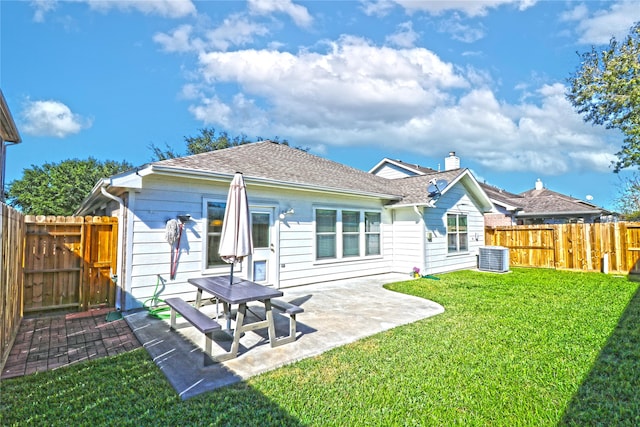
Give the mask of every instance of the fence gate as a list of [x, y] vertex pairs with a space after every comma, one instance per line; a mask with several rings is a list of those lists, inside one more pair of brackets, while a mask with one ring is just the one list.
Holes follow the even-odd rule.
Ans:
[[626, 262], [629, 267], [629, 274], [640, 274], [640, 224], [631, 224], [626, 226], [626, 255], [627, 257]]
[[25, 220], [24, 280], [24, 313], [28, 312], [75, 308], [81, 312], [97, 306], [115, 306], [115, 285], [111, 279], [112, 274], [115, 270], [117, 243], [117, 218], [109, 217], [58, 217], [32, 216], [26, 215]]

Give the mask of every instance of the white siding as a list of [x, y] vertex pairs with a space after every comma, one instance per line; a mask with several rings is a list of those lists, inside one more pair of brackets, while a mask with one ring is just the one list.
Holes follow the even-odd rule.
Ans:
[[[250, 205], [264, 205], [273, 206], [276, 212], [274, 221], [278, 221], [278, 213], [289, 208], [295, 208], [295, 214], [287, 216], [280, 224], [274, 224], [278, 233], [275, 244], [278, 261], [275, 267], [280, 269], [279, 283], [272, 283], [276, 288], [383, 273], [392, 270], [391, 213], [383, 209], [381, 201], [365, 198], [358, 198], [342, 195], [328, 195], [316, 192], [294, 191], [251, 185], [249, 181], [247, 191]], [[128, 269], [122, 284], [127, 292], [126, 309], [138, 307], [153, 296], [159, 276], [160, 280], [160, 299], [177, 296], [187, 299], [195, 299], [195, 288], [187, 283], [188, 278], [201, 276], [203, 272], [203, 243], [206, 239], [204, 200], [227, 200], [228, 182], [213, 183], [208, 181], [149, 176], [144, 178], [144, 189], [131, 193], [129, 208], [131, 212], [127, 223], [130, 228], [127, 259]], [[378, 256], [319, 262], [315, 258], [314, 207], [380, 212], [382, 220], [382, 254]], [[185, 225], [181, 239], [179, 260], [175, 280], [170, 280], [169, 275], [171, 267], [171, 247], [165, 239], [166, 222], [181, 214], [191, 214], [192, 220]], [[245, 278], [248, 264], [246, 260], [242, 266], [236, 266], [235, 275]], [[228, 274], [230, 267], [222, 267], [213, 274]]]
[[[270, 284], [276, 287], [286, 287], [390, 272], [409, 273], [415, 267], [419, 267], [423, 275], [476, 267], [478, 248], [484, 244], [484, 228], [483, 217], [468, 195], [462, 183], [458, 183], [438, 200], [435, 208], [425, 208], [422, 215], [411, 207], [392, 209], [384, 208], [381, 201], [376, 199], [299, 190], [283, 190], [275, 187], [255, 186], [248, 180], [247, 192], [251, 206], [267, 206], [274, 209], [275, 255], [279, 281]], [[125, 310], [138, 307], [153, 297], [159, 277], [160, 281], [160, 298], [179, 296], [188, 300], [195, 299], [195, 288], [187, 283], [187, 279], [203, 275], [206, 235], [206, 213], [204, 207], [205, 200], [226, 200], [229, 182], [213, 182], [204, 180], [161, 177], [153, 175], [144, 178], [144, 188], [125, 195], [129, 211], [122, 225], [127, 239], [124, 256], [126, 268], [119, 282], [126, 292]], [[381, 255], [329, 260], [315, 260], [315, 208], [381, 212]], [[462, 254], [447, 253], [446, 215], [449, 211], [467, 214], [469, 233], [469, 251]], [[184, 226], [176, 278], [170, 281], [171, 247], [165, 239], [166, 222], [181, 214], [190, 214], [193, 219]], [[244, 265], [236, 266], [235, 274], [240, 277], [247, 277], [249, 263], [245, 260]], [[292, 207], [296, 212], [280, 221], [277, 214]], [[228, 274], [230, 267], [223, 266], [206, 274]]]
[[402, 168], [392, 164], [387, 163], [374, 173], [376, 175], [384, 178], [391, 179], [404, 178], [408, 176], [414, 176], [416, 173], [411, 172], [404, 168]]
[[394, 265], [393, 272], [405, 273], [409, 276], [414, 267], [418, 267], [422, 272], [424, 268], [424, 224], [421, 215], [412, 208], [402, 208], [394, 211], [395, 216], [393, 226], [393, 243], [394, 251], [393, 255]]
[[[436, 208], [426, 209], [425, 213], [426, 231], [427, 237], [431, 232], [432, 240], [426, 242], [426, 274], [438, 273], [462, 269], [473, 268], [477, 267], [477, 260], [478, 248], [484, 245], [484, 218], [482, 213], [469, 197], [462, 184], [458, 183], [436, 202]], [[446, 227], [447, 213], [467, 214], [468, 224], [468, 252], [449, 254], [447, 247], [447, 231]]]

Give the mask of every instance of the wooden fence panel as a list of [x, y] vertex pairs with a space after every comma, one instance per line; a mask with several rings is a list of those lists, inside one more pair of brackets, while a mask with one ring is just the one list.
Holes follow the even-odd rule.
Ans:
[[24, 286], [24, 308], [25, 312], [74, 308], [85, 310], [101, 305], [113, 306], [115, 302], [115, 285], [111, 279], [111, 271], [115, 270], [117, 239], [117, 218], [107, 217], [80, 217], [26, 216]]
[[22, 307], [23, 298], [22, 285], [23, 269], [22, 271], [23, 252], [24, 218], [20, 212], [0, 202], [1, 209], [0, 216], [0, 334], [0, 369], [4, 366], [12, 346], [23, 316]]
[[116, 268], [117, 234], [111, 217], [94, 217], [91, 226], [86, 227], [86, 241], [84, 259], [88, 268], [85, 271], [85, 282], [90, 284], [83, 295], [83, 304], [86, 306], [93, 306], [103, 304], [111, 306], [115, 305], [115, 297], [116, 287], [111, 275], [115, 274]]
[[640, 274], [640, 224], [637, 225], [627, 224], [625, 232], [626, 236], [626, 248], [627, 260], [626, 258], [627, 267], [632, 274]]
[[486, 227], [485, 240], [487, 245], [506, 247], [510, 249], [510, 265], [515, 266], [538, 267], [591, 271], [604, 271], [626, 274], [640, 274], [640, 223], [621, 223], [614, 223], [539, 225]]

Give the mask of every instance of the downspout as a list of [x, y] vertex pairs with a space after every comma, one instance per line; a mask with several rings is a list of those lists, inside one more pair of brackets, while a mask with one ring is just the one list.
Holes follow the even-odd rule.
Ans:
[[116, 301], [115, 303], [117, 312], [122, 310], [122, 287], [118, 282], [118, 277], [123, 277], [121, 270], [122, 268], [122, 261], [123, 251], [122, 247], [123, 243], [124, 221], [124, 210], [125, 208], [124, 201], [120, 198], [106, 191], [105, 186], [100, 187], [102, 195], [115, 201], [119, 204], [118, 239], [116, 262], [117, 266], [115, 276], [112, 271], [112, 280], [114, 280], [116, 284]]
[[426, 267], [426, 242], [425, 244], [426, 237], [426, 225], [424, 219], [424, 213], [419, 210], [418, 205], [413, 205], [414, 211], [418, 215], [420, 219], [420, 223], [422, 224], [423, 228], [423, 233], [421, 233], [420, 245], [421, 259], [420, 271], [427, 274]]

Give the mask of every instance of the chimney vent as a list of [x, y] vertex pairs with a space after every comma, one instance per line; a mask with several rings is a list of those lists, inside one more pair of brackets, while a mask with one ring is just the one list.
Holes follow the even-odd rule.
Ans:
[[542, 181], [538, 178], [535, 184], [535, 190], [542, 190], [544, 187]]
[[459, 157], [456, 156], [454, 151], [450, 151], [452, 152], [449, 152], [449, 156], [445, 159], [445, 171], [453, 170], [455, 169], [459, 169], [460, 167], [460, 161]]

